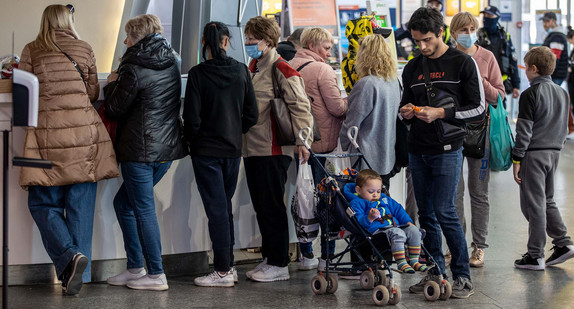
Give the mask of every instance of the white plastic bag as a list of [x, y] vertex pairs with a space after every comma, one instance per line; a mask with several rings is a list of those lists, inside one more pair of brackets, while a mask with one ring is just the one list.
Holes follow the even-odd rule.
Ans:
[[316, 239], [319, 233], [319, 222], [316, 216], [316, 207], [317, 201], [315, 195], [315, 191], [310, 164], [301, 164], [299, 160], [299, 166], [296, 184], [295, 193], [292, 200], [291, 206], [291, 210], [296, 232], [299, 242], [308, 243]]
[[[325, 168], [328, 173], [332, 175], [341, 175], [346, 168], [351, 167], [350, 157], [344, 158], [326, 158]], [[337, 147], [329, 154], [334, 155], [345, 154], [348, 152], [343, 152], [341, 144], [339, 139], [338, 142]]]

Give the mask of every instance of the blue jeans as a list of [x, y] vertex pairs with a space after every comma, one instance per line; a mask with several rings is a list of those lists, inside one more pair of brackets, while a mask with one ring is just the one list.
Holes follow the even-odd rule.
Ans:
[[124, 182], [117, 193], [113, 202], [117, 218], [122, 231], [127, 258], [127, 269], [144, 267], [144, 257], [146, 262], [148, 274], [154, 275], [163, 273], [161, 253], [161, 238], [156, 213], [153, 188], [162, 178], [170, 167], [172, 162], [168, 161], [163, 163], [123, 162], [120, 165]]
[[426, 236], [423, 242], [430, 255], [435, 259], [439, 269], [432, 268], [433, 274], [446, 274], [444, 257], [442, 251], [442, 239], [441, 230], [445, 237], [452, 256], [451, 269], [454, 280], [460, 277], [470, 278], [469, 259], [466, 240], [455, 207], [455, 199], [462, 163], [462, 148], [456, 151], [435, 155], [416, 155], [409, 152], [409, 161], [418, 211], [420, 226], [426, 230]]
[[204, 156], [193, 156], [192, 161], [198, 188], [208, 220], [209, 233], [211, 238], [214, 257], [214, 270], [222, 272], [228, 272], [234, 263], [233, 251], [234, 241], [234, 226], [232, 204], [231, 200], [235, 192], [238, 176], [241, 158], [219, 158]]
[[40, 232], [44, 246], [55, 266], [58, 279], [62, 280], [62, 274], [68, 264], [76, 253], [81, 253], [87, 257], [89, 262], [82, 276], [83, 282], [91, 282], [91, 256], [93, 225], [97, 183], [83, 183], [78, 184], [59, 186], [29, 186], [28, 205], [31, 214]]

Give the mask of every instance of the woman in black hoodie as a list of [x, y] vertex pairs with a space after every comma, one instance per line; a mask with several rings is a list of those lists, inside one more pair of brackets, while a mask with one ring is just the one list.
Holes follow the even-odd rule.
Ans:
[[197, 286], [209, 286], [232, 287], [237, 280], [233, 256], [234, 234], [232, 206], [231, 200], [235, 191], [242, 152], [242, 133], [246, 133], [257, 122], [258, 112], [255, 94], [248, 69], [245, 65], [225, 55], [230, 43], [230, 32], [225, 24], [218, 22], [209, 22], [204, 28], [202, 40], [202, 53], [205, 61], [194, 67], [189, 71], [183, 112], [185, 136], [188, 142], [197, 184], [209, 222], [208, 227], [213, 246], [214, 262], [214, 272], [194, 280]]

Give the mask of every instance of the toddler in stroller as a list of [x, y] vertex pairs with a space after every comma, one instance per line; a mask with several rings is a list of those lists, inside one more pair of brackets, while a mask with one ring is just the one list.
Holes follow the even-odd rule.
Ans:
[[[380, 233], [385, 233], [391, 246], [391, 250], [399, 271], [407, 273], [414, 273], [415, 271], [427, 271], [427, 266], [418, 262], [421, 250], [421, 232], [414, 224], [402, 206], [390, 197], [382, 193], [382, 178], [378, 173], [370, 169], [364, 169], [358, 173], [356, 180], [356, 184], [348, 183], [344, 186], [343, 192], [353, 210], [358, 221], [367, 231], [373, 235]], [[407, 244], [408, 256], [408, 262], [405, 255], [405, 243]]]

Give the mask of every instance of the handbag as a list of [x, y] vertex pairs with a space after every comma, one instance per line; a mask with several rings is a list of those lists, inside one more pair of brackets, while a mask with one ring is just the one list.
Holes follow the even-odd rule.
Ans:
[[466, 135], [463, 144], [463, 155], [467, 157], [480, 159], [484, 157], [485, 153], [485, 149], [487, 132], [488, 127], [490, 118], [489, 110], [488, 109], [485, 117], [480, 121], [469, 123], [466, 124]]
[[101, 104], [97, 111], [107, 131], [108, 132], [113, 145], [116, 145], [117, 125], [117, 121], [109, 119], [105, 114], [105, 103], [101, 101]]
[[[272, 66], [272, 78], [274, 98], [270, 100], [271, 110], [273, 114], [276, 130], [277, 144], [280, 146], [291, 146], [296, 144], [296, 140], [291, 118], [291, 114], [282, 96], [282, 92], [276, 75], [276, 68], [279, 61], [288, 62], [282, 59], [278, 59]], [[314, 138], [313, 141], [316, 141], [320, 139], [320, 134], [315, 122], [313, 120], [313, 134]]]
[[[438, 141], [444, 144], [448, 144], [466, 135], [466, 130], [464, 129], [464, 125], [460, 126], [443, 119], [437, 119], [434, 121], [437, 134]], [[431, 90], [433, 89], [430, 77], [429, 69], [426, 57], [422, 57], [424, 81], [425, 85], [427, 98], [429, 103], [429, 106], [439, 108], [450, 108], [455, 106], [455, 102], [453, 98], [449, 96], [438, 99], [434, 99], [437, 95]]]
[[496, 171], [507, 171], [512, 165], [512, 160], [511, 153], [514, 146], [514, 138], [507, 117], [507, 112], [503, 107], [500, 95], [498, 98], [498, 107], [489, 106], [491, 123], [490, 124], [490, 156], [489, 161], [491, 170]]

